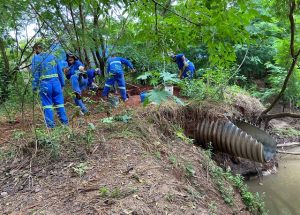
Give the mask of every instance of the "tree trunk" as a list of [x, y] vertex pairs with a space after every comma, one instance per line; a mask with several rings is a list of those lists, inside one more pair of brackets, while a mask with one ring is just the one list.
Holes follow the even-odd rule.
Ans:
[[[105, 64], [103, 56], [104, 58], [105, 54], [105, 47], [101, 38], [99, 41], [99, 35], [98, 37], [97, 31], [96, 31], [93, 36], [93, 39], [95, 43], [95, 51], [96, 57], [99, 63], [99, 65], [103, 75], [104, 75], [105, 68]], [[98, 6], [95, 12], [94, 11], [93, 22], [94, 28], [95, 30], [99, 29], [99, 20], [98, 22], [100, 8]], [[102, 58], [99, 51], [99, 42], [103, 51], [104, 49], [104, 54], [102, 50]]]
[[85, 58], [85, 63], [87, 67], [90, 67], [90, 61], [87, 53], [87, 49], [86, 45], [87, 47], [85, 36], [86, 38], [85, 20], [82, 7], [82, 5], [80, 2], [79, 7], [80, 19], [82, 32], [83, 42], [83, 50]]
[[2, 82], [1, 86], [0, 97], [0, 104], [4, 102], [5, 102], [6, 98], [7, 100], [8, 94], [8, 85], [10, 81], [11, 74], [10, 73], [10, 67], [8, 58], [6, 54], [5, 45], [5, 43], [2, 37], [0, 37], [0, 51], [2, 58], [4, 66], [4, 67], [1, 74], [0, 72], [1, 78], [1, 82]]
[[79, 57], [82, 62], [83, 57], [82, 59], [82, 55], [80, 45], [79, 38], [77, 30], [76, 25], [74, 14], [71, 3], [69, 6], [69, 7], [71, 14], [72, 21], [75, 33], [76, 41], [77, 41], [77, 45], [76, 45]]
[[296, 28], [295, 24], [294, 15], [296, 8], [296, 4], [295, 0], [291, 0], [289, 4], [290, 12], [289, 10], [290, 31], [290, 53], [291, 59], [292, 61], [285, 79], [280, 92], [275, 98], [269, 107], [264, 110], [261, 114], [259, 118], [259, 124], [261, 124], [262, 120], [266, 120], [266, 127], [268, 123], [272, 119], [276, 118], [280, 118], [288, 116], [290, 117], [299, 118], [300, 115], [296, 114], [287, 113], [271, 114], [273, 115], [268, 114], [283, 96], [286, 89], [288, 85], [289, 80], [293, 73], [296, 65], [297, 65], [297, 61], [300, 54], [300, 50], [299, 48], [297, 52], [295, 52], [295, 28]]
[[97, 68], [100, 68], [99, 65], [97, 58], [93, 50], [91, 48], [91, 54], [92, 52], [93, 59]]

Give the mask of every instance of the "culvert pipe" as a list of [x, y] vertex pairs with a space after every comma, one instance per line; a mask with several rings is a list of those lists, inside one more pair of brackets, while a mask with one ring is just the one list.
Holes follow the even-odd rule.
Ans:
[[217, 120], [217, 121], [205, 119], [198, 123], [196, 128], [194, 131], [194, 136], [195, 140], [201, 143], [212, 143], [212, 147], [218, 151], [224, 152], [235, 156], [245, 158], [254, 161], [258, 162], [263, 163], [270, 161], [273, 157], [276, 151], [276, 143], [274, 139], [268, 134], [264, 131], [252, 125], [242, 121], [233, 122], [229, 121], [225, 122]]

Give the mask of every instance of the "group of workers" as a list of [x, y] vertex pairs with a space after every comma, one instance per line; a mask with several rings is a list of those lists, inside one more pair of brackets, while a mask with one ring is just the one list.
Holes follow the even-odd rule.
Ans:
[[[82, 113], [85, 114], [89, 112], [82, 100], [82, 92], [88, 89], [94, 90], [99, 88], [95, 83], [95, 77], [102, 74], [102, 72], [99, 68], [95, 69], [85, 67], [76, 56], [70, 53], [65, 54], [68, 65], [68, 67], [62, 69], [55, 56], [50, 53], [43, 52], [43, 48], [41, 44], [38, 43], [33, 46], [34, 55], [32, 59], [32, 66], [33, 84], [32, 82], [33, 91], [39, 91], [41, 101], [44, 112], [44, 116], [47, 127], [51, 128], [55, 127], [53, 109], [56, 109], [59, 119], [62, 124], [67, 125], [68, 121], [67, 115], [64, 106], [64, 102], [63, 89], [65, 85], [65, 77], [70, 81], [74, 95], [74, 103], [80, 108]], [[107, 61], [107, 72], [108, 76], [103, 89], [102, 96], [107, 99], [111, 88], [117, 82], [121, 98], [125, 103], [128, 99], [126, 91], [126, 85], [122, 65], [126, 65], [132, 70], [134, 70], [132, 63], [127, 59], [113, 55]], [[187, 59], [182, 53], [177, 55], [171, 55], [172, 60], [177, 63], [179, 70], [179, 78], [193, 78], [195, 70], [194, 64]]]

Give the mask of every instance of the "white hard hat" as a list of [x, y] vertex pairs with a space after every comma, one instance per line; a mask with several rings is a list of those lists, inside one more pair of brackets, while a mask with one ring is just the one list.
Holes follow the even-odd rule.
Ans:
[[82, 71], [84, 71], [84, 66], [79, 66], [79, 70]]

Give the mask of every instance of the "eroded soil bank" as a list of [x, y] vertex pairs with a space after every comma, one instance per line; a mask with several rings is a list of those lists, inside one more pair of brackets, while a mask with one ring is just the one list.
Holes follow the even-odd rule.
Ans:
[[[25, 115], [25, 122], [18, 118], [16, 124], [12, 125], [2, 120], [1, 125], [1, 141], [0, 188], [1, 192], [0, 203], [0, 211], [5, 214], [179, 214], [251, 214], [243, 201], [239, 192], [225, 176], [209, 157], [210, 153], [195, 145], [184, 134], [179, 119], [196, 119], [197, 115], [211, 117], [223, 118], [233, 114], [242, 116], [253, 120], [262, 104], [257, 101], [241, 95], [230, 101], [233, 105], [223, 105], [212, 103], [203, 103], [197, 108], [191, 105], [187, 107], [198, 111], [189, 113], [173, 103], [159, 108], [155, 106], [145, 109], [135, 102], [139, 100], [132, 95], [126, 109], [122, 105], [109, 114], [108, 119], [105, 104], [100, 103], [92, 108], [90, 116], [80, 117], [76, 115], [76, 111], [69, 113], [71, 121], [71, 129], [64, 129], [60, 128], [50, 132], [42, 128], [44, 123], [40, 120], [36, 120], [38, 131], [33, 133], [31, 114]], [[184, 112], [177, 120], [171, 121], [169, 119]], [[253, 213], [260, 214], [260, 209], [256, 208]], [[34, 138], [36, 133], [38, 141]]]

